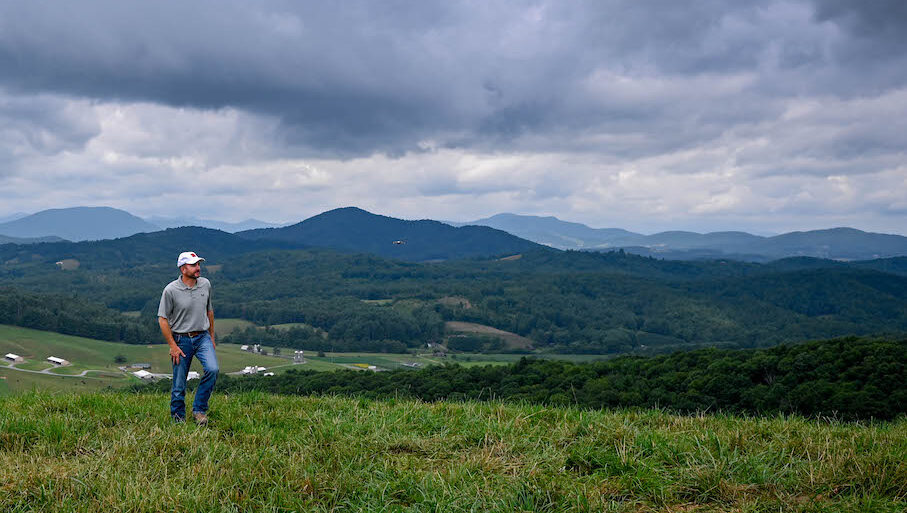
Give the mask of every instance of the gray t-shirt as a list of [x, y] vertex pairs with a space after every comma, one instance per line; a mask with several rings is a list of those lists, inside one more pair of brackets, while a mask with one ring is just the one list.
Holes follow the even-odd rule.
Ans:
[[179, 277], [164, 288], [160, 302], [158, 316], [167, 319], [173, 332], [182, 333], [197, 331], [207, 331], [210, 325], [207, 315], [207, 311], [213, 311], [211, 300], [211, 286], [209, 280], [199, 276], [195, 287], [187, 287]]

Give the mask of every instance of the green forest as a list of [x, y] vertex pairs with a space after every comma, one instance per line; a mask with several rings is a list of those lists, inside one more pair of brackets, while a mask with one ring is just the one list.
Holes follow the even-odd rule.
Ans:
[[[680, 262], [625, 254], [535, 250], [507, 259], [470, 259], [433, 263], [411, 263], [321, 249], [260, 249], [252, 242], [235, 249], [215, 231], [207, 262], [203, 272], [213, 282], [215, 312], [217, 317], [246, 319], [262, 328], [233, 333], [231, 341], [318, 350], [405, 352], [429, 343], [446, 343], [445, 321], [460, 321], [486, 325], [531, 339], [535, 350], [579, 354], [663, 353], [681, 349], [767, 347], [778, 343], [853, 335], [895, 335], [907, 333], [907, 284], [902, 259], [847, 264], [813, 259], [797, 259], [761, 264], [721, 261]], [[148, 260], [158, 233], [111, 241], [36, 245], [27, 260], [20, 250], [0, 245], [12, 257], [0, 266], [0, 286], [4, 287], [0, 318], [5, 323], [128, 343], [159, 343], [155, 320], [161, 289], [178, 275], [174, 266]], [[79, 269], [63, 270], [54, 264], [58, 258], [79, 259]], [[265, 327], [286, 322], [306, 325], [278, 332]], [[141, 257], [110, 261], [105, 255], [126, 255], [129, 251]], [[124, 316], [123, 312], [141, 312], [137, 318]]]

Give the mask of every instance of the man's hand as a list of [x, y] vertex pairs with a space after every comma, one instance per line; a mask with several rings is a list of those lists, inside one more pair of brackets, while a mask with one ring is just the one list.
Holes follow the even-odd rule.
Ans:
[[179, 364], [180, 356], [185, 357], [184, 352], [177, 346], [170, 346], [170, 354], [173, 364]]

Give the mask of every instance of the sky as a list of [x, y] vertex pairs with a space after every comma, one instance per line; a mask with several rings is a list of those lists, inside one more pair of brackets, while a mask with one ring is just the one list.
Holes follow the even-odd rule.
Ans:
[[352, 0], [341, 2], [212, 0], [136, 2], [83, 0], [79, 2], [0, 1], [0, 216], [71, 206], [112, 206], [138, 215], [294, 222], [333, 208], [351, 206], [398, 218], [468, 221], [503, 212], [552, 216], [597, 227], [618, 227], [645, 233], [673, 229], [770, 233], [849, 226], [869, 231], [907, 234], [907, 2], [892, 0], [691, 1], [659, 0], [526, 1]]

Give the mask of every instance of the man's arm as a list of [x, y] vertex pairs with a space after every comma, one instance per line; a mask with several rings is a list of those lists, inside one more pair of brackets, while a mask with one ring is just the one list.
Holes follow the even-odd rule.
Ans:
[[214, 314], [213, 310], [208, 310], [207, 315], [209, 322], [209, 333], [213, 346], [216, 347], [215, 338], [214, 318]]
[[179, 348], [174, 339], [172, 333], [168, 320], [163, 317], [158, 317], [159, 326], [164, 337], [170, 348], [170, 353], [171, 359], [174, 364], [178, 364], [180, 356], [185, 357], [184, 352]]

